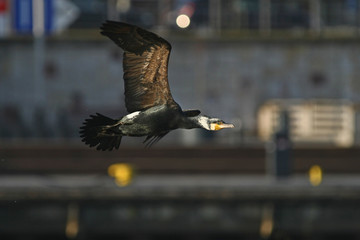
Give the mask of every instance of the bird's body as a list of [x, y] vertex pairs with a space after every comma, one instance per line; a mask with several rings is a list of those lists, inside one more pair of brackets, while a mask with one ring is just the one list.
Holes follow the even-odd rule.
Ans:
[[114, 148], [119, 148], [122, 136], [130, 136], [134, 137], [147, 136], [144, 142], [149, 146], [156, 142], [166, 135], [169, 131], [180, 128], [190, 129], [193, 128], [203, 128], [209, 130], [218, 130], [225, 128], [233, 127], [233, 124], [225, 124], [222, 120], [201, 115], [199, 110], [182, 110], [172, 97], [169, 86], [167, 76], [168, 62], [171, 49], [171, 45], [165, 40], [155, 34], [130, 24], [108, 21], [101, 26], [102, 34], [108, 37], [124, 50], [123, 66], [125, 87], [125, 104], [127, 109], [130, 113], [117, 120], [114, 120], [100, 114], [92, 115], [90, 119], [86, 119], [80, 131], [82, 140], [91, 147], [97, 146], [97, 150], [111, 150]]
[[181, 118], [181, 111], [178, 109], [169, 108], [168, 106], [164, 105], [160, 105], [158, 106], [152, 107], [143, 111], [138, 111], [127, 115], [120, 119], [119, 123], [122, 124], [118, 127], [124, 136], [154, 136], [160, 133], [164, 133], [170, 130], [174, 129], [179, 128], [178, 123]]

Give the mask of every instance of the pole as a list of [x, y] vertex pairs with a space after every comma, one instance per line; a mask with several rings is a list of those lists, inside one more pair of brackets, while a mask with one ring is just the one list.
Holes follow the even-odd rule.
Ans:
[[32, 5], [33, 3], [33, 35], [34, 39], [33, 43], [34, 69], [34, 77], [33, 82], [34, 90], [33, 95], [34, 93], [34, 107], [41, 107], [45, 102], [45, 88], [44, 84], [45, 84], [43, 73], [44, 60], [45, 50], [45, 43], [44, 34], [45, 30], [44, 23], [44, 0], [33, 0]]
[[310, 8], [310, 28], [311, 32], [316, 36], [319, 36], [321, 32], [321, 5], [320, 0], [309, 0]]
[[209, 5], [209, 18], [210, 28], [215, 31], [216, 34], [220, 34], [221, 32], [221, 13], [222, 9], [221, 8], [221, 4], [222, 4], [220, 0], [210, 0]]
[[259, 13], [259, 25], [260, 33], [266, 36], [270, 35], [271, 29], [271, 0], [260, 0]]
[[107, 3], [107, 18], [110, 20], [118, 20], [119, 16], [116, 5], [117, 5], [117, 0], [108, 0]]

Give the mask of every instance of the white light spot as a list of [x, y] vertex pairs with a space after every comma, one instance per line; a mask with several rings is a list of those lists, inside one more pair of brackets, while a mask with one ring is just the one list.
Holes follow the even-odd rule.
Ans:
[[125, 13], [129, 11], [131, 7], [131, 1], [129, 0], [117, 0], [116, 5], [116, 10], [121, 13]]
[[124, 118], [128, 119], [126, 120], [134, 119], [138, 114], [139, 116], [140, 111], [136, 111], [136, 112], [131, 113], [125, 116]]
[[185, 15], [186, 14], [183, 14], [179, 15], [176, 19], [176, 23], [178, 27], [183, 28], [187, 28], [190, 24], [190, 20], [189, 16]]

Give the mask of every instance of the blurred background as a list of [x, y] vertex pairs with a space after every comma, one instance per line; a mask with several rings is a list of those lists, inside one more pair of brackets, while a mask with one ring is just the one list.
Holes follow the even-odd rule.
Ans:
[[[360, 0], [0, 0], [0, 239], [197, 239], [201, 240], [246, 239], [360, 239], [360, 11]], [[172, 45], [169, 67], [169, 81], [173, 96], [183, 109], [201, 109], [203, 114], [215, 116], [235, 124], [236, 128], [213, 133], [199, 130], [175, 130], [150, 149], [146, 149], [139, 138], [124, 138], [120, 150], [110, 152], [99, 152], [84, 145], [79, 138], [78, 129], [84, 119], [97, 112], [116, 118], [127, 114], [124, 104], [122, 72], [122, 50], [99, 33], [99, 27], [106, 19], [123, 21], [149, 29], [168, 40]]]

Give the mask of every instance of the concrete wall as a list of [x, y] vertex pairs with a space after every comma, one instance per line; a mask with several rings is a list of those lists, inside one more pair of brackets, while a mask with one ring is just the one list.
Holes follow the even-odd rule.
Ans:
[[[252, 131], [256, 128], [256, 113], [259, 106], [268, 99], [275, 98], [348, 98], [356, 102], [360, 100], [360, 45], [357, 41], [303, 40], [273, 40], [263, 41], [240, 40], [182, 40], [169, 38], [173, 48], [170, 58], [169, 80], [173, 96], [184, 109], [197, 108], [207, 115], [213, 115], [229, 121], [236, 118], [241, 118], [243, 128]], [[77, 123], [89, 112], [105, 112], [115, 117], [124, 114], [122, 70], [122, 52], [109, 41], [47, 41], [46, 46], [43, 84], [34, 84], [34, 57], [32, 41], [0, 41], [0, 113], [7, 115], [10, 109], [17, 108], [26, 125], [31, 129], [37, 105], [42, 105], [44, 119], [53, 129], [60, 113], [70, 117], [69, 124]], [[54, 129], [53, 136], [58, 135]]]

